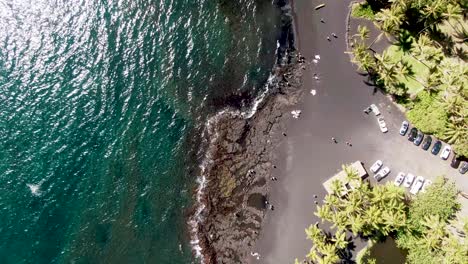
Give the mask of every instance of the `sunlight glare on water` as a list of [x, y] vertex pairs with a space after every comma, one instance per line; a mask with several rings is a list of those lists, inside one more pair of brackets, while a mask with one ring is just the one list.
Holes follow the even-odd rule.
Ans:
[[269, 1], [258, 0], [216, 1], [201, 0], [123, 1], [46, 1], [0, 0], [0, 194], [0, 232], [0, 263], [191, 263], [192, 256], [185, 228], [185, 215], [191, 203], [199, 143], [198, 135], [207, 117], [222, 108], [231, 95], [246, 91], [254, 97], [266, 80], [274, 60], [276, 37], [276, 7]]

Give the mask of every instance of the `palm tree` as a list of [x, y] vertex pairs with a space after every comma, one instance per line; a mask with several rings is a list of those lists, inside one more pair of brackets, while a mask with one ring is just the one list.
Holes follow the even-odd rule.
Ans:
[[325, 205], [323, 206], [317, 206], [317, 209], [315, 213], [314, 214], [318, 217], [322, 219], [322, 221], [325, 220], [330, 220], [332, 216], [332, 213], [329, 206]]
[[371, 72], [374, 67], [375, 69], [375, 60], [368, 50], [364, 43], [360, 42], [355, 42], [351, 52], [347, 52], [352, 55], [351, 60], [351, 62], [357, 65], [359, 70], [364, 70], [368, 72]]
[[425, 6], [423, 8], [420, 12], [424, 17], [424, 21], [426, 26], [430, 26], [434, 24], [435, 23], [439, 22], [442, 17], [443, 5], [446, 5], [445, 1], [438, 0], [435, 0], [431, 1], [427, 1], [425, 2]]
[[384, 31], [392, 34], [397, 32], [404, 19], [404, 13], [403, 13], [401, 8], [396, 7], [394, 8], [384, 9], [375, 15], [375, 21], [377, 21], [377, 27]]
[[439, 103], [441, 106], [448, 114], [452, 123], [457, 124], [463, 124], [467, 115], [467, 109], [466, 105], [467, 103], [465, 99], [458, 93], [453, 93], [445, 96], [439, 97], [438, 96]]
[[343, 230], [347, 228], [348, 224], [348, 217], [345, 212], [340, 211], [333, 215], [332, 216], [330, 221], [332, 224], [331, 228], [336, 228], [339, 230]]
[[461, 143], [467, 139], [468, 137], [468, 130], [465, 124], [460, 126], [455, 124], [451, 122], [449, 122], [441, 138], [447, 141], [447, 143], [452, 144], [456, 144]]
[[365, 26], [358, 25], [357, 31], [358, 33], [354, 35], [360, 37], [361, 41], [364, 41], [368, 39], [369, 37], [370, 32], [368, 28]]
[[355, 181], [359, 181], [360, 179], [360, 178], [357, 171], [352, 167], [350, 166], [343, 165], [342, 168], [346, 175], [346, 179], [348, 182]]
[[458, 23], [462, 30], [464, 30], [463, 24], [459, 21], [463, 19], [463, 12], [462, 8], [458, 5], [456, 4], [448, 3], [445, 8], [445, 9], [442, 13], [443, 18], [447, 20], [448, 23], [456, 33], [458, 31], [456, 27], [454, 27], [450, 20], [454, 20], [458, 21]]
[[307, 228], [305, 230], [306, 235], [308, 240], [315, 241], [320, 240], [323, 236], [322, 230], [318, 227], [318, 224], [313, 224], [315, 225], [311, 225]]
[[357, 234], [362, 232], [365, 224], [362, 217], [360, 216], [349, 217], [350, 228], [349, 228], [353, 234], [354, 235], [356, 236]]
[[413, 79], [414, 79], [414, 73], [411, 67], [407, 61], [400, 60], [402, 61], [397, 62], [395, 70], [397, 75], [404, 77], [406, 80], [409, 77]]
[[433, 46], [427, 46], [425, 49], [423, 54], [422, 54], [424, 59], [433, 63], [434, 66], [436, 66], [444, 59], [444, 55], [442, 50]]
[[334, 194], [340, 197], [344, 190], [343, 183], [339, 180], [333, 180], [331, 184], [331, 189], [333, 193]]
[[345, 212], [348, 216], [358, 213], [363, 209], [363, 199], [362, 201], [360, 194], [359, 196], [359, 191], [353, 191], [348, 195], [347, 200], [348, 202], [346, 203]]
[[329, 194], [325, 196], [324, 201], [325, 205], [330, 206], [332, 208], [336, 208], [340, 206], [341, 200], [337, 197], [340, 197], [334, 194]]
[[347, 247], [348, 243], [348, 242], [346, 239], [346, 234], [344, 231], [340, 231], [340, 230], [336, 232], [334, 238], [333, 236], [332, 240], [335, 244], [338, 249], [343, 249]]
[[426, 84], [422, 86], [424, 86], [426, 91], [431, 95], [436, 92], [439, 91], [439, 87], [442, 83], [441, 81], [442, 75], [440, 71], [439, 71], [437, 67], [433, 67], [429, 69], [429, 73], [427, 76], [426, 80]]
[[430, 248], [431, 249], [435, 249], [439, 248], [443, 238], [444, 238], [446, 231], [445, 232], [446, 224], [441, 221], [438, 215], [431, 215], [425, 217], [421, 224], [426, 227], [428, 232], [425, 233], [424, 238], [424, 239], [420, 241], [421, 244]]
[[398, 187], [392, 184], [387, 184], [385, 187], [383, 196], [387, 199], [399, 201], [397, 202], [403, 202], [404, 197], [404, 190], [400, 187]]
[[426, 50], [432, 43], [428, 36], [424, 34], [419, 36], [416, 41], [413, 41], [410, 51], [411, 56], [418, 61], [428, 68], [430, 68], [426, 63], [419, 59], [419, 57], [423, 56]]
[[310, 250], [308, 254], [307, 253], [306, 258], [314, 262], [320, 262], [322, 259], [320, 255], [318, 253], [316, 249], [315, 243], [314, 245]]
[[324, 256], [323, 260], [324, 262], [322, 263], [328, 263], [333, 264], [337, 263], [340, 259], [338, 255], [337, 254], [337, 248], [335, 244], [331, 243], [326, 243], [319, 249], [320, 253], [322, 253]]
[[388, 92], [393, 93], [394, 93], [397, 82], [395, 67], [396, 64], [395, 64], [393, 60], [385, 50], [382, 54], [376, 54], [375, 57], [377, 62], [377, 67], [378, 79], [381, 83], [386, 88]]
[[388, 70], [389, 69], [393, 68], [395, 64], [392, 58], [387, 51], [388, 50], [386, 50], [381, 53], [383, 54], [375, 54], [375, 59], [377, 60], [378, 64], [378, 66], [382, 67]]
[[[372, 226], [374, 230], [380, 230], [380, 224], [382, 220], [381, 216], [382, 214], [382, 212], [380, 208], [374, 205], [371, 205], [365, 213], [366, 221]], [[372, 229], [368, 229], [370, 230], [363, 230], [369, 234], [372, 232]]]

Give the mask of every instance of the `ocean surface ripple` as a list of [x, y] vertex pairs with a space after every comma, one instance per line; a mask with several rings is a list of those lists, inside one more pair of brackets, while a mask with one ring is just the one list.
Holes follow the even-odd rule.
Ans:
[[198, 262], [192, 256], [185, 216], [193, 204], [197, 165], [201, 158], [201, 133], [208, 118], [227, 105], [242, 109], [251, 104], [256, 96], [261, 95], [275, 59], [278, 17], [277, 7], [270, 0], [218, 0], [100, 1], [0, 0], [0, 234], [0, 263], [189, 263]]

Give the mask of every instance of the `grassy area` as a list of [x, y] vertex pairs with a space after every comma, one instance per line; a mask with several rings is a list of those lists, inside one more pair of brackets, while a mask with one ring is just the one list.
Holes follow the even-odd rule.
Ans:
[[373, 11], [370, 6], [366, 3], [354, 3], [352, 6], [352, 10], [351, 14], [353, 17], [360, 18], [364, 18], [372, 20], [373, 19], [375, 15]]
[[412, 70], [414, 73], [414, 78], [406, 78], [402, 76], [398, 76], [397, 79], [403, 83], [408, 87], [408, 93], [411, 95], [415, 95], [424, 89], [424, 86], [420, 83], [424, 83], [426, 79], [429, 72], [428, 68], [420, 62], [408, 54], [404, 54], [403, 51], [399, 50], [397, 46], [390, 46], [387, 50], [388, 54], [396, 61], [402, 60], [406, 62], [410, 65]]

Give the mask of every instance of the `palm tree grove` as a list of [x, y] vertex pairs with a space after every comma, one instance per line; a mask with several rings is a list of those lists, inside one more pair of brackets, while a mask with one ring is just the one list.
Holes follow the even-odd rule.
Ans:
[[[394, 1], [368, 1], [353, 6], [353, 13], [370, 19], [380, 33], [374, 40], [369, 40], [370, 32], [368, 27], [364, 25], [358, 27], [357, 33], [352, 36], [351, 52], [352, 60], [361, 70], [366, 72], [371, 82], [393, 96], [396, 101], [406, 109], [406, 116], [411, 123], [424, 133], [430, 134], [451, 144], [456, 154], [464, 157], [468, 157], [468, 67], [466, 63], [468, 56], [468, 42], [467, 10], [468, 2], [461, 0], [428, 0], [424, 1], [408, 0], [398, 0]], [[376, 52], [374, 48], [376, 41], [382, 39], [388, 40], [388, 44], [382, 52]], [[363, 8], [366, 12], [356, 12]]]
[[309, 226], [305, 231], [307, 239], [312, 240], [312, 247], [305, 260], [301, 262], [296, 259], [296, 264], [301, 263], [353, 263], [351, 252], [354, 246], [352, 241], [359, 239], [367, 241], [368, 245], [356, 255], [356, 263], [378, 263], [377, 259], [372, 257], [371, 250], [373, 245], [391, 238], [395, 240], [398, 248], [406, 252], [406, 263], [445, 263], [462, 264], [467, 263], [468, 255], [468, 242], [466, 238], [468, 231], [468, 221], [464, 219], [458, 219], [454, 216], [461, 207], [456, 198], [458, 192], [454, 183], [440, 176], [424, 193], [419, 194], [413, 199], [406, 195], [403, 188], [390, 184], [371, 186], [368, 181], [362, 180], [350, 167], [344, 166], [348, 182], [352, 184], [354, 188], [343, 196], [343, 184], [337, 180], [332, 185], [333, 191], [325, 197], [323, 205], [317, 206], [315, 214], [322, 220]]

